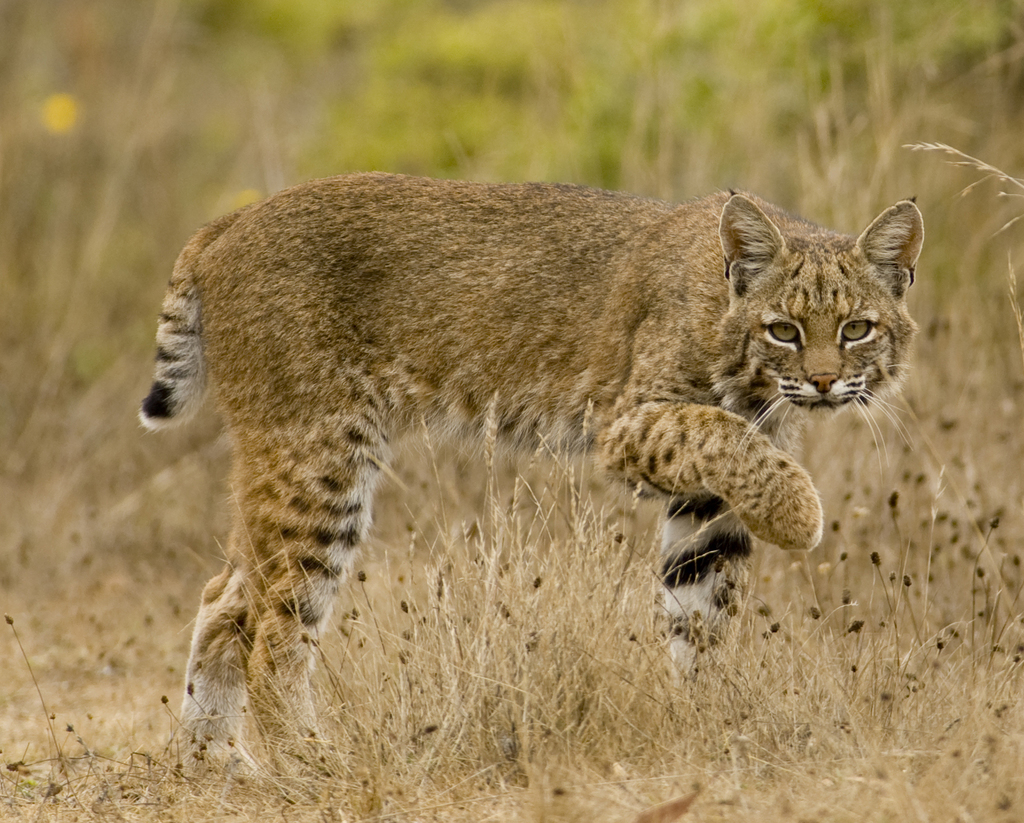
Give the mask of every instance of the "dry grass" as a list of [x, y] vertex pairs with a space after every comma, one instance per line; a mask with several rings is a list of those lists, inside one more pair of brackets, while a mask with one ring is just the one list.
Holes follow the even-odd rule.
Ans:
[[[187, 821], [191, 819], [628, 821], [651, 805], [700, 790], [686, 820], [1013, 821], [1024, 815], [1023, 574], [1024, 342], [1016, 277], [1021, 235], [1018, 180], [970, 158], [1024, 170], [1019, 131], [1020, 40], [958, 72], [901, 78], [886, 33], [865, 44], [863, 96], [847, 100], [837, 75], [805, 103], [791, 142], [769, 147], [739, 128], [720, 138], [721, 153], [748, 163], [718, 169], [711, 185], [741, 183], [816, 219], [852, 231], [897, 198], [916, 192], [929, 231], [912, 306], [922, 328], [915, 372], [891, 419], [837, 418], [810, 431], [804, 457], [820, 487], [831, 524], [821, 547], [804, 558], [760, 547], [753, 594], [736, 638], [693, 683], [676, 680], [662, 645], [655, 570], [656, 512], [600, 482], [587, 465], [544, 454], [515, 464], [441, 446], [411, 448], [383, 497], [363, 572], [339, 601], [318, 674], [329, 737], [324, 778], [299, 785], [264, 777], [182, 776], [172, 735], [192, 619], [201, 585], [217, 568], [229, 501], [223, 486], [228, 449], [212, 413], [187, 430], [157, 437], [140, 433], [134, 411], [148, 384], [155, 313], [173, 257], [191, 230], [250, 188], [271, 189], [298, 177], [297, 143], [315, 129], [316, 86], [294, 66], [247, 86], [203, 44], [194, 4], [69, 2], [0, 5], [0, 390], [0, 598], [13, 623], [0, 631], [0, 818]], [[704, 192], [711, 137], [691, 147], [664, 139], [646, 156], [641, 141], [623, 146], [622, 187], [683, 197]], [[639, 134], [658, 125], [657, 100], [673, 76], [669, 63], [652, 68], [650, 95], [623, 103]], [[43, 101], [69, 85], [81, 110], [76, 125], [62, 132], [60, 99], [41, 121]], [[939, 153], [901, 148], [925, 141], [964, 147], [951, 166]], [[467, 177], [493, 174], [479, 155], [460, 169]], [[531, 176], [558, 176], [538, 148]], [[682, 170], [652, 180], [651, 168]]]

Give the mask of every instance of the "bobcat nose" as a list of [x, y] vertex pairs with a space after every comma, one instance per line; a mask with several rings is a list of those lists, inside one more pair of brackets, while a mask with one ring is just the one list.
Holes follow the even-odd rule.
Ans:
[[837, 374], [830, 373], [812, 375], [807, 379], [815, 385], [818, 392], [824, 394], [829, 392], [835, 382], [839, 379]]

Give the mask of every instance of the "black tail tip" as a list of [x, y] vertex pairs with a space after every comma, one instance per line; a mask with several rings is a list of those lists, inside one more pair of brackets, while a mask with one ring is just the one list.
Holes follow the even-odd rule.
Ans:
[[141, 409], [144, 418], [168, 418], [172, 416], [171, 401], [172, 392], [170, 387], [160, 382], [154, 382], [149, 393], [143, 401]]

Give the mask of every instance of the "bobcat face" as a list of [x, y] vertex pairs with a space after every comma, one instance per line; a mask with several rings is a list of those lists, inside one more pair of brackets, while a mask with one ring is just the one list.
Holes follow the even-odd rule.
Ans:
[[922, 235], [917, 208], [907, 200], [882, 215], [856, 241], [820, 230], [786, 238], [778, 226], [752, 202], [735, 196], [723, 212], [722, 239], [732, 292], [724, 334], [745, 339], [748, 370], [747, 403], [763, 415], [787, 402], [809, 410], [835, 410], [855, 401], [863, 405], [897, 390], [906, 372], [910, 345], [917, 328], [907, 312], [904, 295], [911, 282]]
[[778, 340], [780, 320], [766, 324], [765, 371], [776, 381], [779, 395], [797, 406], [822, 410], [835, 409], [854, 400], [866, 404], [870, 399], [892, 389], [895, 385], [894, 376], [900, 373], [903, 364], [894, 362], [896, 354], [887, 335], [879, 332], [877, 320], [859, 319], [837, 322], [817, 339], [811, 337], [803, 324], [791, 321], [784, 325], [794, 331], [790, 341]]
[[796, 405], [814, 410], [833, 410], [854, 401], [866, 404], [871, 398], [887, 395], [897, 387], [905, 371], [914, 324], [864, 260], [855, 265], [856, 251], [838, 254], [833, 266], [814, 266], [797, 256], [795, 273], [765, 308], [751, 312], [751, 358], [758, 361], [765, 376], [774, 383], [775, 394]]

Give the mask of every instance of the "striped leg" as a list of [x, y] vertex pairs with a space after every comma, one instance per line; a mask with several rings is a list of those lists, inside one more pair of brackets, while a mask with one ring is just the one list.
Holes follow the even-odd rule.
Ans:
[[[350, 431], [344, 436], [348, 442], [321, 454], [301, 453], [292, 445], [292, 454], [301, 458], [290, 470], [289, 491], [279, 496], [279, 506], [260, 506], [262, 516], [245, 523], [250, 536], [262, 529], [256, 544], [275, 547], [271, 553], [260, 549], [262, 574], [255, 583], [253, 647], [248, 661], [247, 684], [253, 717], [267, 743], [319, 736], [311, 677], [315, 661], [315, 644], [329, 619], [339, 584], [347, 576], [370, 527], [373, 490], [384, 458], [384, 446], [375, 447], [373, 460], [367, 459], [364, 447], [371, 437]], [[277, 519], [268, 520], [265, 512], [277, 508]]]
[[731, 617], [738, 613], [746, 594], [749, 575], [751, 538], [747, 529], [720, 498], [706, 494], [674, 498], [669, 505], [663, 531], [662, 545], [664, 604], [671, 620], [670, 651], [681, 672], [693, 675], [699, 668], [701, 654], [726, 637]]
[[340, 426], [337, 421], [262, 433], [261, 438], [235, 444], [233, 487], [236, 510], [229, 546], [229, 567], [207, 585], [197, 620], [188, 670], [182, 722], [195, 759], [204, 759], [206, 753], [229, 753], [241, 734], [246, 703], [273, 757], [278, 752], [274, 742], [316, 737], [318, 728], [311, 681], [317, 637], [328, 622], [337, 590], [352, 564], [370, 526], [373, 493], [381, 468], [389, 458], [385, 439], [369, 421], [358, 420]]
[[185, 753], [190, 761], [206, 761], [208, 752], [217, 760], [228, 760], [237, 753], [244, 759], [251, 759], [236, 746], [241, 740], [243, 713], [246, 701], [246, 667], [252, 640], [244, 572], [227, 564], [223, 571], [211, 580], [204, 589], [200, 609], [196, 619], [186, 677], [187, 685], [182, 704], [180, 719], [184, 730]]

